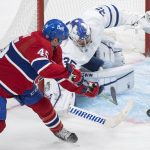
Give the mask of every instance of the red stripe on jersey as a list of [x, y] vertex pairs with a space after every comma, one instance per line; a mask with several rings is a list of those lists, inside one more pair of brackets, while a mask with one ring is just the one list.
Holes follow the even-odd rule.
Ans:
[[1, 87], [0, 88], [0, 95], [5, 98], [12, 98], [14, 96], [11, 94]]
[[20, 95], [21, 94], [26, 90], [29, 89], [31, 89], [33, 85], [33, 83], [29, 82], [29, 79], [28, 81], [24, 75], [23, 77], [23, 74], [16, 69], [6, 58], [7, 57], [3, 57], [1, 60], [0, 66], [1, 70], [0, 68], [0, 73], [1, 81], [11, 89], [11, 90]]

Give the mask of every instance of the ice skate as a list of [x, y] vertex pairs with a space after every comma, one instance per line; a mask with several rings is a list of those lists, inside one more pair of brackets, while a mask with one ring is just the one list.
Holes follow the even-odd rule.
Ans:
[[63, 129], [56, 133], [54, 135], [60, 139], [67, 142], [72, 143], [76, 143], [78, 139], [78, 138], [75, 133], [71, 133], [71, 132], [63, 128]]

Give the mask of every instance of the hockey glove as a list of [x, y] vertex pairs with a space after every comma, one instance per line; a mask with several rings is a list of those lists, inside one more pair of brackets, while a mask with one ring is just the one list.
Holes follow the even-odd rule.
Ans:
[[83, 95], [87, 96], [88, 97], [93, 97], [97, 96], [102, 93], [103, 89], [104, 91], [104, 86], [99, 86], [99, 84], [95, 82], [88, 82], [89, 84], [87, 87], [86, 91]]
[[69, 81], [74, 83], [77, 84], [83, 84], [79, 82], [82, 82], [83, 79], [82, 74], [80, 70], [75, 69], [75, 66], [71, 64], [68, 64], [66, 67], [69, 73], [68, 81], [69, 79]]
[[134, 23], [132, 25], [136, 30], [141, 29], [143, 29], [146, 33], [150, 34], [150, 11], [147, 11], [143, 17], [142, 17]]
[[145, 14], [145, 19], [146, 21], [143, 26], [143, 30], [147, 33], [150, 34], [150, 11], [147, 11]]

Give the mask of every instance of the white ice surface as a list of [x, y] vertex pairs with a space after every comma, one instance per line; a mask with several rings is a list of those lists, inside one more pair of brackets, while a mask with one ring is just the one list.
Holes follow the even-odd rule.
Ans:
[[[83, 99], [83, 101], [77, 101], [78, 106], [103, 115], [111, 116], [117, 114], [125, 104], [128, 99], [134, 99], [135, 105], [132, 110], [129, 114], [127, 119], [119, 125], [117, 127], [109, 129], [99, 125], [99, 126], [87, 121], [81, 120], [77, 118], [62, 118], [65, 127], [71, 131], [75, 132], [78, 136], [79, 140], [76, 144], [71, 144], [63, 142], [59, 140], [42, 124], [40, 119], [27, 107], [19, 107], [8, 111], [7, 123], [7, 127], [4, 132], [0, 135], [0, 150], [42, 150], [50, 150], [48, 149], [57, 150], [102, 150], [150, 150], [150, 118], [146, 116], [146, 111], [150, 106], [150, 95], [149, 93], [150, 89], [149, 84], [150, 80], [150, 70], [148, 66], [150, 65], [150, 59], [146, 59], [146, 60], [142, 62], [135, 65], [135, 88], [128, 92], [122, 94], [118, 96], [119, 106], [116, 106], [102, 99], [101, 100], [96, 98], [92, 100], [87, 99]], [[9, 104], [12, 102], [8, 102]]]
[[97, 126], [89, 122], [77, 119], [78, 118], [67, 118], [63, 119], [64, 124], [66, 128], [74, 132], [78, 135], [79, 141], [75, 144], [71, 144], [63, 142], [59, 140], [51, 133], [49, 131], [40, 121], [33, 112], [32, 112], [27, 108], [23, 107], [21, 108], [17, 108], [13, 110], [8, 111], [7, 126], [6, 130], [0, 136], [0, 150], [39, 150], [50, 150], [48, 149], [57, 150], [101, 150], [140, 150], [150, 150], [150, 145], [149, 141], [150, 137], [150, 123], [135, 124], [126, 122], [121, 123], [120, 125], [115, 128], [109, 129], [101, 126]]

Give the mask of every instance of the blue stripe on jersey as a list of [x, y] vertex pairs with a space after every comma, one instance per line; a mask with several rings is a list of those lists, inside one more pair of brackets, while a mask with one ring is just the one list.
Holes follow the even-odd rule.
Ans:
[[0, 96], [0, 120], [6, 120], [6, 115], [7, 111], [6, 108], [6, 104], [7, 102], [5, 98], [4, 100], [4, 98]]
[[7, 54], [9, 58], [10, 60], [11, 58], [11, 62], [12, 61], [26, 74], [30, 79], [35, 80], [35, 79], [38, 75], [36, 72], [27, 61], [26, 61], [17, 53], [13, 47], [12, 43], [10, 43], [9, 49], [7, 53]]
[[43, 67], [49, 63], [49, 60], [38, 60], [34, 62], [33, 62], [32, 66], [36, 71], [37, 72]]
[[119, 12], [117, 8], [118, 7], [116, 7], [113, 5], [112, 5], [114, 8], [116, 12], [116, 22], [114, 26], [114, 27], [118, 25], [119, 19]]
[[57, 124], [59, 121], [59, 119], [58, 114], [56, 118], [56, 119], [51, 122], [52, 123], [45, 125], [51, 128], [53, 128], [53, 126]]
[[107, 28], [111, 25], [112, 21], [112, 13], [110, 7], [109, 7], [105, 5], [103, 6], [106, 6], [108, 8], [110, 15], [110, 21], [107, 27], [105, 28]]

